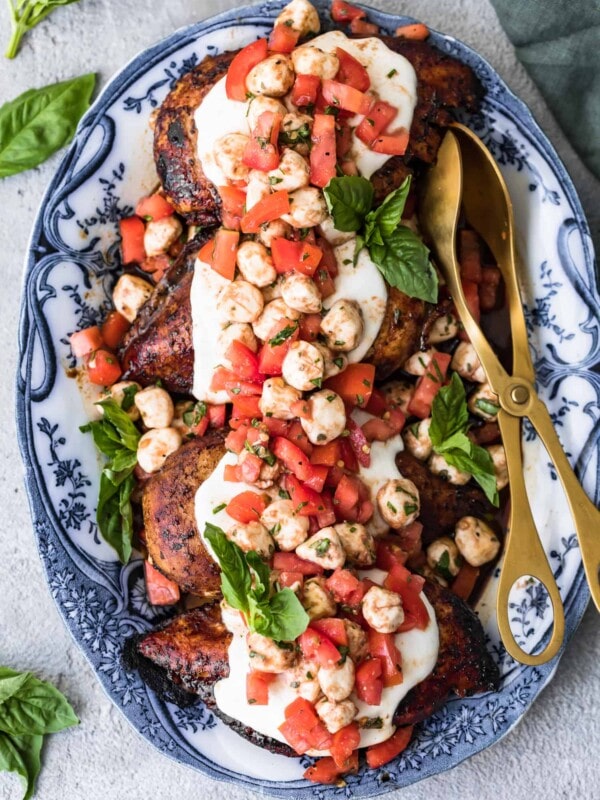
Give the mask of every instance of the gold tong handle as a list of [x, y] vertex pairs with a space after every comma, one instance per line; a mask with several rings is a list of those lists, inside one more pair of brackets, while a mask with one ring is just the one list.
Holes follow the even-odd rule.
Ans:
[[594, 604], [600, 612], [600, 513], [586, 494], [573, 471], [562, 447], [546, 407], [535, 393], [526, 414], [543, 442], [563, 487], [573, 520], [588, 584]]
[[[520, 420], [501, 409], [497, 415], [505, 451], [511, 496], [510, 501], [510, 516], [504, 552], [504, 561], [500, 574], [497, 598], [497, 622], [502, 641], [508, 653], [515, 659], [528, 665], [541, 665], [554, 657], [560, 648], [564, 637], [564, 610], [557, 585], [539, 536], [531, 511], [524, 479], [521, 447]], [[526, 653], [516, 640], [510, 625], [509, 599], [511, 590], [516, 581], [525, 575], [534, 577], [545, 586], [553, 606], [553, 625], [551, 637], [543, 651], [535, 654]]]

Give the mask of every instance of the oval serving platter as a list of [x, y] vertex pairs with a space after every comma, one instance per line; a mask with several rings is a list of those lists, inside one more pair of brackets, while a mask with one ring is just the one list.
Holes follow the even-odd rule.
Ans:
[[[339, 789], [308, 784], [301, 777], [308, 760], [274, 756], [241, 739], [200, 704], [183, 709], [164, 703], [120, 663], [125, 638], [154, 626], [165, 613], [147, 603], [140, 557], [121, 568], [111, 548], [100, 539], [94, 518], [100, 467], [91, 439], [77, 430], [86, 420], [85, 403], [76, 381], [67, 375], [75, 365], [68, 338], [71, 332], [98, 322], [106, 311], [118, 266], [117, 220], [132, 213], [136, 200], [156, 183], [149, 118], [180, 76], [198, 64], [204, 55], [242, 46], [266, 31], [285, 2], [276, 1], [230, 11], [176, 32], [137, 57], [112, 79], [85, 117], [42, 202], [31, 237], [26, 265], [20, 327], [20, 367], [17, 379], [17, 424], [35, 532], [51, 592], [70, 632], [91, 663], [103, 688], [133, 726], [161, 752], [210, 776], [274, 796], [286, 798], [333, 798]], [[587, 225], [574, 189], [556, 153], [528, 111], [481, 56], [452, 37], [432, 32], [432, 44], [471, 66], [486, 89], [480, 113], [462, 118], [482, 139], [497, 159], [514, 201], [526, 315], [540, 394], [548, 405], [562, 441], [590, 497], [600, 500], [600, 424], [594, 411], [600, 402], [600, 377], [591, 370], [600, 357], [600, 299], [595, 285], [593, 252]], [[533, 669], [513, 662], [499, 642], [494, 613], [495, 581], [493, 576], [477, 607], [503, 678], [501, 691], [468, 699], [455, 699], [423, 724], [407, 750], [395, 761], [379, 769], [347, 777], [346, 797], [370, 797], [401, 787], [450, 768], [499, 739], [514, 726], [552, 676], [557, 662]], [[534, 511], [565, 605], [567, 642], [576, 627], [589, 600], [575, 535], [551, 465], [532, 428], [524, 427], [524, 445], [528, 483], [534, 497]], [[543, 587], [526, 581], [511, 595], [511, 620], [518, 639], [530, 651], [544, 641], [551, 623], [551, 609]], [[409, 20], [369, 9], [369, 17], [387, 33]], [[319, 2], [323, 24], [328, 27], [326, 5]], [[545, 497], [557, 497], [550, 510]]]

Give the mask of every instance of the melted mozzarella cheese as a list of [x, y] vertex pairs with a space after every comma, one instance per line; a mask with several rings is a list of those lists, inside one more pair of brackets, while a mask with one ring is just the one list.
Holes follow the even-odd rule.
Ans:
[[362, 360], [374, 342], [380, 329], [387, 302], [387, 290], [385, 282], [378, 268], [370, 258], [367, 249], [363, 247], [354, 266], [355, 238], [334, 248], [338, 269], [338, 275], [335, 279], [335, 293], [326, 299], [323, 304], [325, 309], [329, 309], [337, 300], [354, 300], [360, 307], [364, 323], [363, 336], [358, 346], [347, 354], [350, 362], [358, 362]]
[[[417, 100], [417, 78], [413, 67], [405, 57], [390, 50], [380, 39], [374, 38], [350, 39], [342, 31], [335, 30], [321, 35], [310, 41], [309, 46], [315, 46], [327, 52], [334, 52], [339, 46], [359, 61], [367, 70], [371, 83], [370, 90], [382, 100], [397, 108], [398, 112], [387, 128], [391, 133], [400, 128], [410, 129]], [[350, 154], [356, 162], [360, 174], [368, 178], [385, 164], [390, 156], [373, 152], [369, 147], [354, 135]], [[351, 126], [356, 126], [364, 118], [357, 114], [350, 122]]]
[[[361, 728], [360, 747], [366, 747], [388, 739], [394, 733], [393, 716], [399, 703], [411, 689], [426, 678], [432, 671], [437, 661], [439, 645], [439, 633], [434, 610], [425, 596], [420, 594], [431, 620], [425, 630], [413, 630], [395, 635], [395, 643], [402, 655], [403, 665], [403, 683], [383, 689], [381, 703], [377, 706], [369, 705], [358, 699], [354, 692], [350, 697], [358, 709], [356, 719], [381, 720], [381, 727]], [[248, 704], [246, 694], [246, 677], [251, 668], [250, 660], [244, 634], [234, 633], [228, 654], [230, 667], [229, 677], [216, 683], [214, 689], [215, 700], [221, 711], [257, 731], [282, 742], [286, 741], [278, 729], [285, 719], [284, 709], [299, 696], [289, 684], [294, 679], [285, 674], [278, 675], [269, 685], [269, 704], [264, 706]], [[385, 575], [380, 569], [361, 571], [361, 577], [366, 577], [381, 583]], [[309, 755], [320, 755], [315, 751], [311, 751]]]
[[231, 282], [217, 273], [206, 263], [196, 259], [190, 293], [193, 332], [194, 366], [192, 393], [196, 399], [217, 404], [229, 402], [229, 397], [225, 390], [215, 391], [210, 389], [214, 369], [220, 364], [222, 357], [218, 343], [218, 337], [223, 328], [223, 322], [217, 310], [218, 298], [221, 290]]

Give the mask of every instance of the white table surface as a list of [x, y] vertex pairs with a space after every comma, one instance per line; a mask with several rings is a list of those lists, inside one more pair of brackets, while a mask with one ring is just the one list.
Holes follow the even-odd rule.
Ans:
[[[0, 340], [5, 342], [0, 360], [0, 507], [2, 511], [0, 570], [0, 664], [31, 670], [56, 684], [71, 700], [82, 722], [77, 728], [49, 737], [44, 748], [44, 763], [36, 796], [45, 800], [188, 800], [210, 796], [216, 800], [251, 798], [253, 794], [234, 786], [216, 783], [164, 757], [136, 733], [106, 697], [87, 662], [64, 627], [47, 588], [33, 537], [15, 434], [13, 389], [17, 360], [17, 330], [23, 263], [28, 236], [40, 198], [60, 159], [59, 153], [38, 169], [0, 181]], [[600, 619], [590, 608], [557, 669], [555, 678], [515, 730], [493, 747], [446, 773], [387, 796], [407, 800], [481, 799], [520, 800], [533, 796], [547, 800], [593, 800], [600, 796]], [[0, 60], [0, 104], [25, 90], [91, 71], [97, 72], [100, 86], [133, 55], [182, 26], [235, 5], [235, 0], [167, 0], [117, 0], [85, 0], [59, 9], [26, 39], [17, 60]], [[577, 159], [515, 55], [488, 0], [372, 0], [372, 5], [416, 17], [467, 42], [485, 56], [532, 111], [565, 162], [584, 204], [598, 249], [600, 239], [599, 184]], [[0, 774], [0, 800], [21, 798], [19, 780]], [[4, 2], [0, 6], [0, 37], [3, 46], [8, 38], [8, 10]]]

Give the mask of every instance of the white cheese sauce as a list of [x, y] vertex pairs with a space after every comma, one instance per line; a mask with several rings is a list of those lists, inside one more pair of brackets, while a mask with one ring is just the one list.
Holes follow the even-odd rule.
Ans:
[[192, 336], [194, 352], [194, 365], [192, 393], [197, 400], [219, 404], [229, 402], [229, 396], [225, 390], [215, 391], [210, 389], [214, 370], [221, 363], [222, 357], [218, 341], [219, 335], [223, 329], [223, 321], [217, 309], [219, 293], [231, 282], [217, 273], [206, 263], [196, 259], [190, 293], [192, 317]]
[[376, 338], [381, 326], [387, 302], [387, 288], [381, 273], [369, 256], [368, 250], [364, 247], [360, 252], [355, 266], [354, 264], [355, 238], [334, 248], [338, 269], [338, 275], [335, 279], [336, 292], [323, 302], [324, 309], [328, 309], [338, 300], [354, 300], [359, 306], [363, 317], [364, 325], [363, 336], [358, 346], [347, 354], [348, 360], [352, 363], [361, 361], [368, 352]]
[[[395, 643], [402, 656], [403, 683], [383, 689], [381, 703], [377, 705], [369, 705], [359, 700], [353, 691], [350, 697], [358, 709], [356, 719], [381, 720], [381, 727], [361, 729], [360, 747], [367, 747], [387, 739], [394, 733], [393, 716], [398, 705], [410, 690], [429, 675], [437, 662], [439, 643], [439, 633], [434, 610], [425, 596], [420, 594], [430, 617], [426, 630], [414, 630], [394, 635]], [[269, 686], [269, 704], [264, 706], [247, 703], [246, 694], [246, 677], [251, 667], [250, 660], [244, 634], [234, 633], [228, 654], [230, 667], [229, 677], [216, 683], [214, 689], [216, 703], [222, 712], [265, 735], [282, 742], [287, 742], [278, 729], [285, 719], [284, 712], [286, 707], [298, 697], [298, 693], [289, 684], [295, 679], [288, 674], [278, 675]], [[380, 583], [386, 574], [376, 569], [361, 571], [360, 575]], [[309, 755], [321, 755], [316, 751], [310, 751]]]

